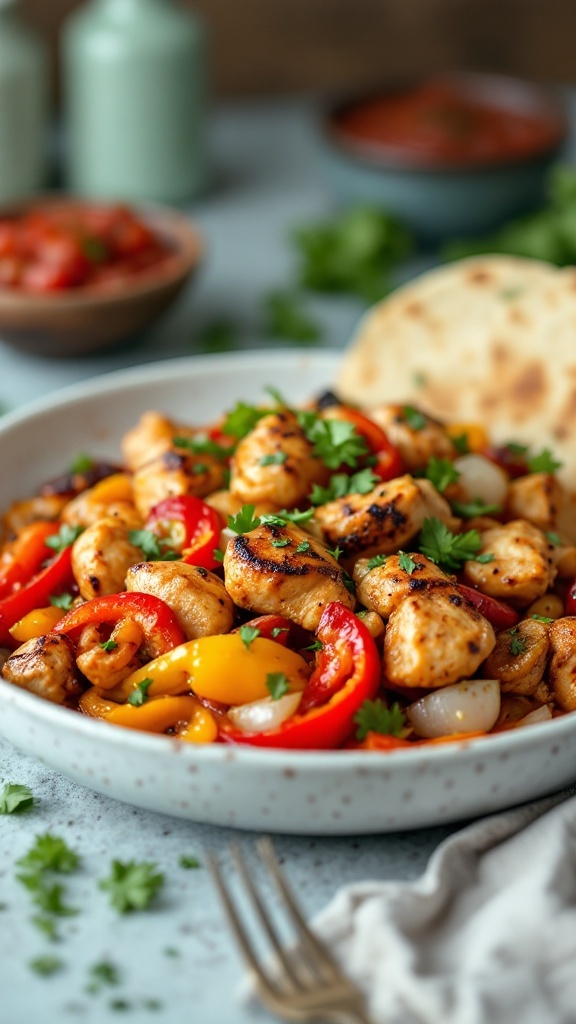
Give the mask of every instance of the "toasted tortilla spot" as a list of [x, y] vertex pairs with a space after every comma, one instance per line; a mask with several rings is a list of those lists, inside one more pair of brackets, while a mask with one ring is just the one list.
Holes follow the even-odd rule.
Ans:
[[494, 276], [491, 273], [484, 269], [478, 269], [469, 274], [468, 281], [472, 284], [489, 284], [494, 280]]
[[522, 405], [529, 405], [533, 408], [535, 404], [540, 404], [545, 398], [548, 390], [545, 370], [542, 362], [534, 361], [523, 369], [512, 386], [510, 396], [512, 400]]
[[408, 316], [417, 317], [421, 317], [424, 311], [422, 304], [418, 302], [411, 302], [407, 304], [407, 305], [405, 310]]
[[496, 365], [505, 363], [509, 361], [511, 357], [511, 353], [505, 343], [501, 341], [496, 341], [491, 348], [491, 356], [493, 361]]

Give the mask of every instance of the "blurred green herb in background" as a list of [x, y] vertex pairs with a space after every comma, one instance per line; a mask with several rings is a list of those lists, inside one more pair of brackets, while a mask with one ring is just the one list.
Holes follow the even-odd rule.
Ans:
[[316, 342], [322, 337], [322, 329], [308, 314], [302, 307], [302, 300], [300, 296], [291, 292], [273, 292], [264, 299], [264, 333], [273, 337], [296, 341], [304, 344]]
[[444, 246], [440, 254], [443, 259], [449, 261], [484, 253], [498, 253], [538, 259], [560, 266], [576, 263], [576, 169], [560, 164], [552, 170], [548, 182], [546, 203], [541, 209], [507, 222], [493, 234], [479, 239], [451, 241]]
[[228, 320], [219, 320], [208, 324], [203, 328], [198, 337], [196, 343], [196, 348], [199, 353], [212, 354], [231, 350], [237, 347], [239, 330], [237, 325]]

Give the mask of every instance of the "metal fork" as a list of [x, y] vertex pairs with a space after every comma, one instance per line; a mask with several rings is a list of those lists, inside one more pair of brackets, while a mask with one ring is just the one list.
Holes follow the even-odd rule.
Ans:
[[256, 844], [261, 860], [275, 883], [286, 920], [295, 934], [295, 943], [288, 948], [281, 940], [278, 927], [253, 880], [238, 844], [231, 845], [230, 852], [260, 931], [266, 937], [275, 957], [258, 954], [230, 886], [213, 854], [207, 850], [205, 858], [239, 947], [253, 974], [257, 991], [264, 1005], [278, 1016], [287, 1020], [303, 1022], [321, 1021], [348, 1024], [372, 1024], [365, 1012], [362, 994], [345, 975], [327, 948], [310, 930], [282, 872], [269, 839], [263, 837]]

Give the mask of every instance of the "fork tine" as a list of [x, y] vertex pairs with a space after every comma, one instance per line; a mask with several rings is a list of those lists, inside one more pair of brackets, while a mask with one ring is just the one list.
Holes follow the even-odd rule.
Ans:
[[231, 927], [246, 961], [253, 972], [262, 991], [269, 999], [277, 1001], [281, 998], [282, 992], [260, 964], [249, 937], [242, 923], [220, 868], [216, 859], [210, 851], [205, 851], [205, 859], [227, 915]]
[[320, 975], [330, 981], [340, 981], [342, 977], [341, 969], [326, 947], [321, 943], [310, 929], [306, 922], [277, 860], [272, 843], [269, 837], [263, 837], [257, 841], [257, 850], [273, 878], [285, 902], [285, 907], [289, 914], [302, 946], [310, 958], [310, 964]]

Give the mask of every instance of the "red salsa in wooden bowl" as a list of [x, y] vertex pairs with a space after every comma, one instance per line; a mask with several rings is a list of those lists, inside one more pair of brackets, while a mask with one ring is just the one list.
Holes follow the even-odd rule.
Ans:
[[35, 294], [59, 293], [91, 287], [116, 287], [134, 282], [138, 276], [157, 268], [173, 254], [173, 249], [135, 212], [123, 205], [98, 205], [74, 201], [43, 203], [40, 199], [37, 205], [31, 205], [20, 213], [0, 217], [0, 288]]
[[339, 143], [360, 156], [379, 157], [422, 167], [473, 167], [518, 162], [540, 156], [561, 142], [566, 130], [563, 116], [551, 96], [549, 101], [538, 87], [495, 76], [476, 75], [447, 75], [428, 79], [406, 88], [387, 91], [345, 104], [335, 111], [331, 123], [332, 134]]

